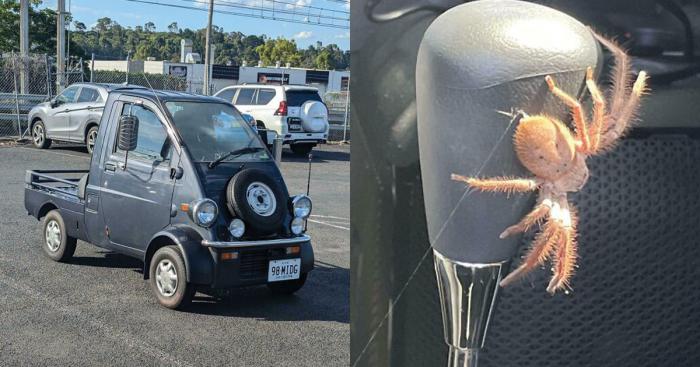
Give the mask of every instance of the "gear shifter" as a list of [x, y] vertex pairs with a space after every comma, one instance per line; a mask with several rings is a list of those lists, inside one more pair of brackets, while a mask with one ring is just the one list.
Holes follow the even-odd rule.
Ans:
[[566, 119], [566, 110], [549, 95], [544, 75], [552, 75], [564, 91], [577, 96], [583, 89], [586, 67], [600, 65], [602, 53], [591, 33], [583, 24], [560, 12], [540, 5], [512, 0], [482, 0], [457, 6], [440, 15], [425, 32], [418, 55], [416, 78], [419, 147], [428, 231], [433, 249], [438, 288], [441, 301], [445, 339], [450, 348], [448, 367], [476, 366], [479, 351], [482, 347], [499, 288], [498, 283], [505, 274], [509, 260], [516, 254], [520, 241], [517, 235], [507, 239], [498, 238], [501, 231], [516, 222], [532, 204], [532, 195], [520, 195], [514, 200], [504, 196], [472, 192], [449, 178], [453, 172], [474, 177], [488, 177], [509, 174], [525, 176], [526, 172], [516, 159], [512, 144], [512, 133], [519, 120], [518, 110], [531, 115], [543, 113]]

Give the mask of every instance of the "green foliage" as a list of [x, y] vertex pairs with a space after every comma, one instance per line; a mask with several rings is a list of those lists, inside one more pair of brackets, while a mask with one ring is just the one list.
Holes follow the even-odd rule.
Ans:
[[[193, 40], [193, 51], [204, 55], [206, 30], [181, 29], [175, 21], [167, 27], [167, 31], [157, 32], [153, 22], [146, 22], [143, 26], [125, 27], [108, 17], [102, 17], [90, 28], [80, 21], [73, 22], [70, 34], [70, 52], [72, 56], [87, 58], [93, 52], [97, 58], [118, 59], [125, 59], [128, 53], [135, 60], [144, 60], [148, 57], [154, 57], [159, 60], [179, 61], [180, 53], [180, 40], [184, 38]], [[282, 38], [270, 39], [263, 35], [246, 35], [238, 31], [226, 32], [222, 27], [212, 26], [212, 43], [215, 47], [214, 63], [221, 64], [230, 63], [240, 65], [245, 61], [254, 66], [261, 59], [265, 65], [273, 65], [278, 61], [297, 67], [324, 69], [349, 69], [349, 52], [341, 50], [336, 44], [310, 46], [303, 51], [298, 48], [295, 41]], [[42, 0], [32, 0], [30, 8], [30, 52], [55, 54], [56, 44], [56, 12], [51, 9], [36, 10]], [[0, 0], [0, 52], [19, 51], [19, 0]]]

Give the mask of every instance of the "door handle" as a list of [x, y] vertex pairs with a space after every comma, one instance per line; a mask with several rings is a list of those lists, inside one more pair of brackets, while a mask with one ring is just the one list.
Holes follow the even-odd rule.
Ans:
[[105, 163], [105, 170], [108, 171], [115, 172], [116, 170], [116, 165], [112, 163]]

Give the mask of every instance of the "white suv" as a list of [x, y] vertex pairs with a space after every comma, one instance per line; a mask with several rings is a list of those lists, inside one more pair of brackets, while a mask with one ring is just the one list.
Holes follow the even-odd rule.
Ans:
[[[294, 154], [307, 155], [316, 144], [325, 143], [328, 137], [329, 126], [328, 121], [328, 111], [319, 94], [317, 88], [297, 85], [245, 84], [225, 88], [217, 92], [215, 96], [231, 102], [243, 113], [253, 116], [257, 122], [259, 128], [274, 132], [282, 137], [284, 144], [289, 144]], [[268, 144], [272, 143], [272, 136], [268, 135]]]

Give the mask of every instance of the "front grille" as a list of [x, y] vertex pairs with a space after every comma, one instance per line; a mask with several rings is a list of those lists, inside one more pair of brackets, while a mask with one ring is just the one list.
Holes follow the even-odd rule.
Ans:
[[268, 265], [270, 257], [268, 250], [242, 250], [240, 256], [240, 266], [239, 275], [241, 279], [247, 280], [251, 280], [265, 278], [267, 277]]

